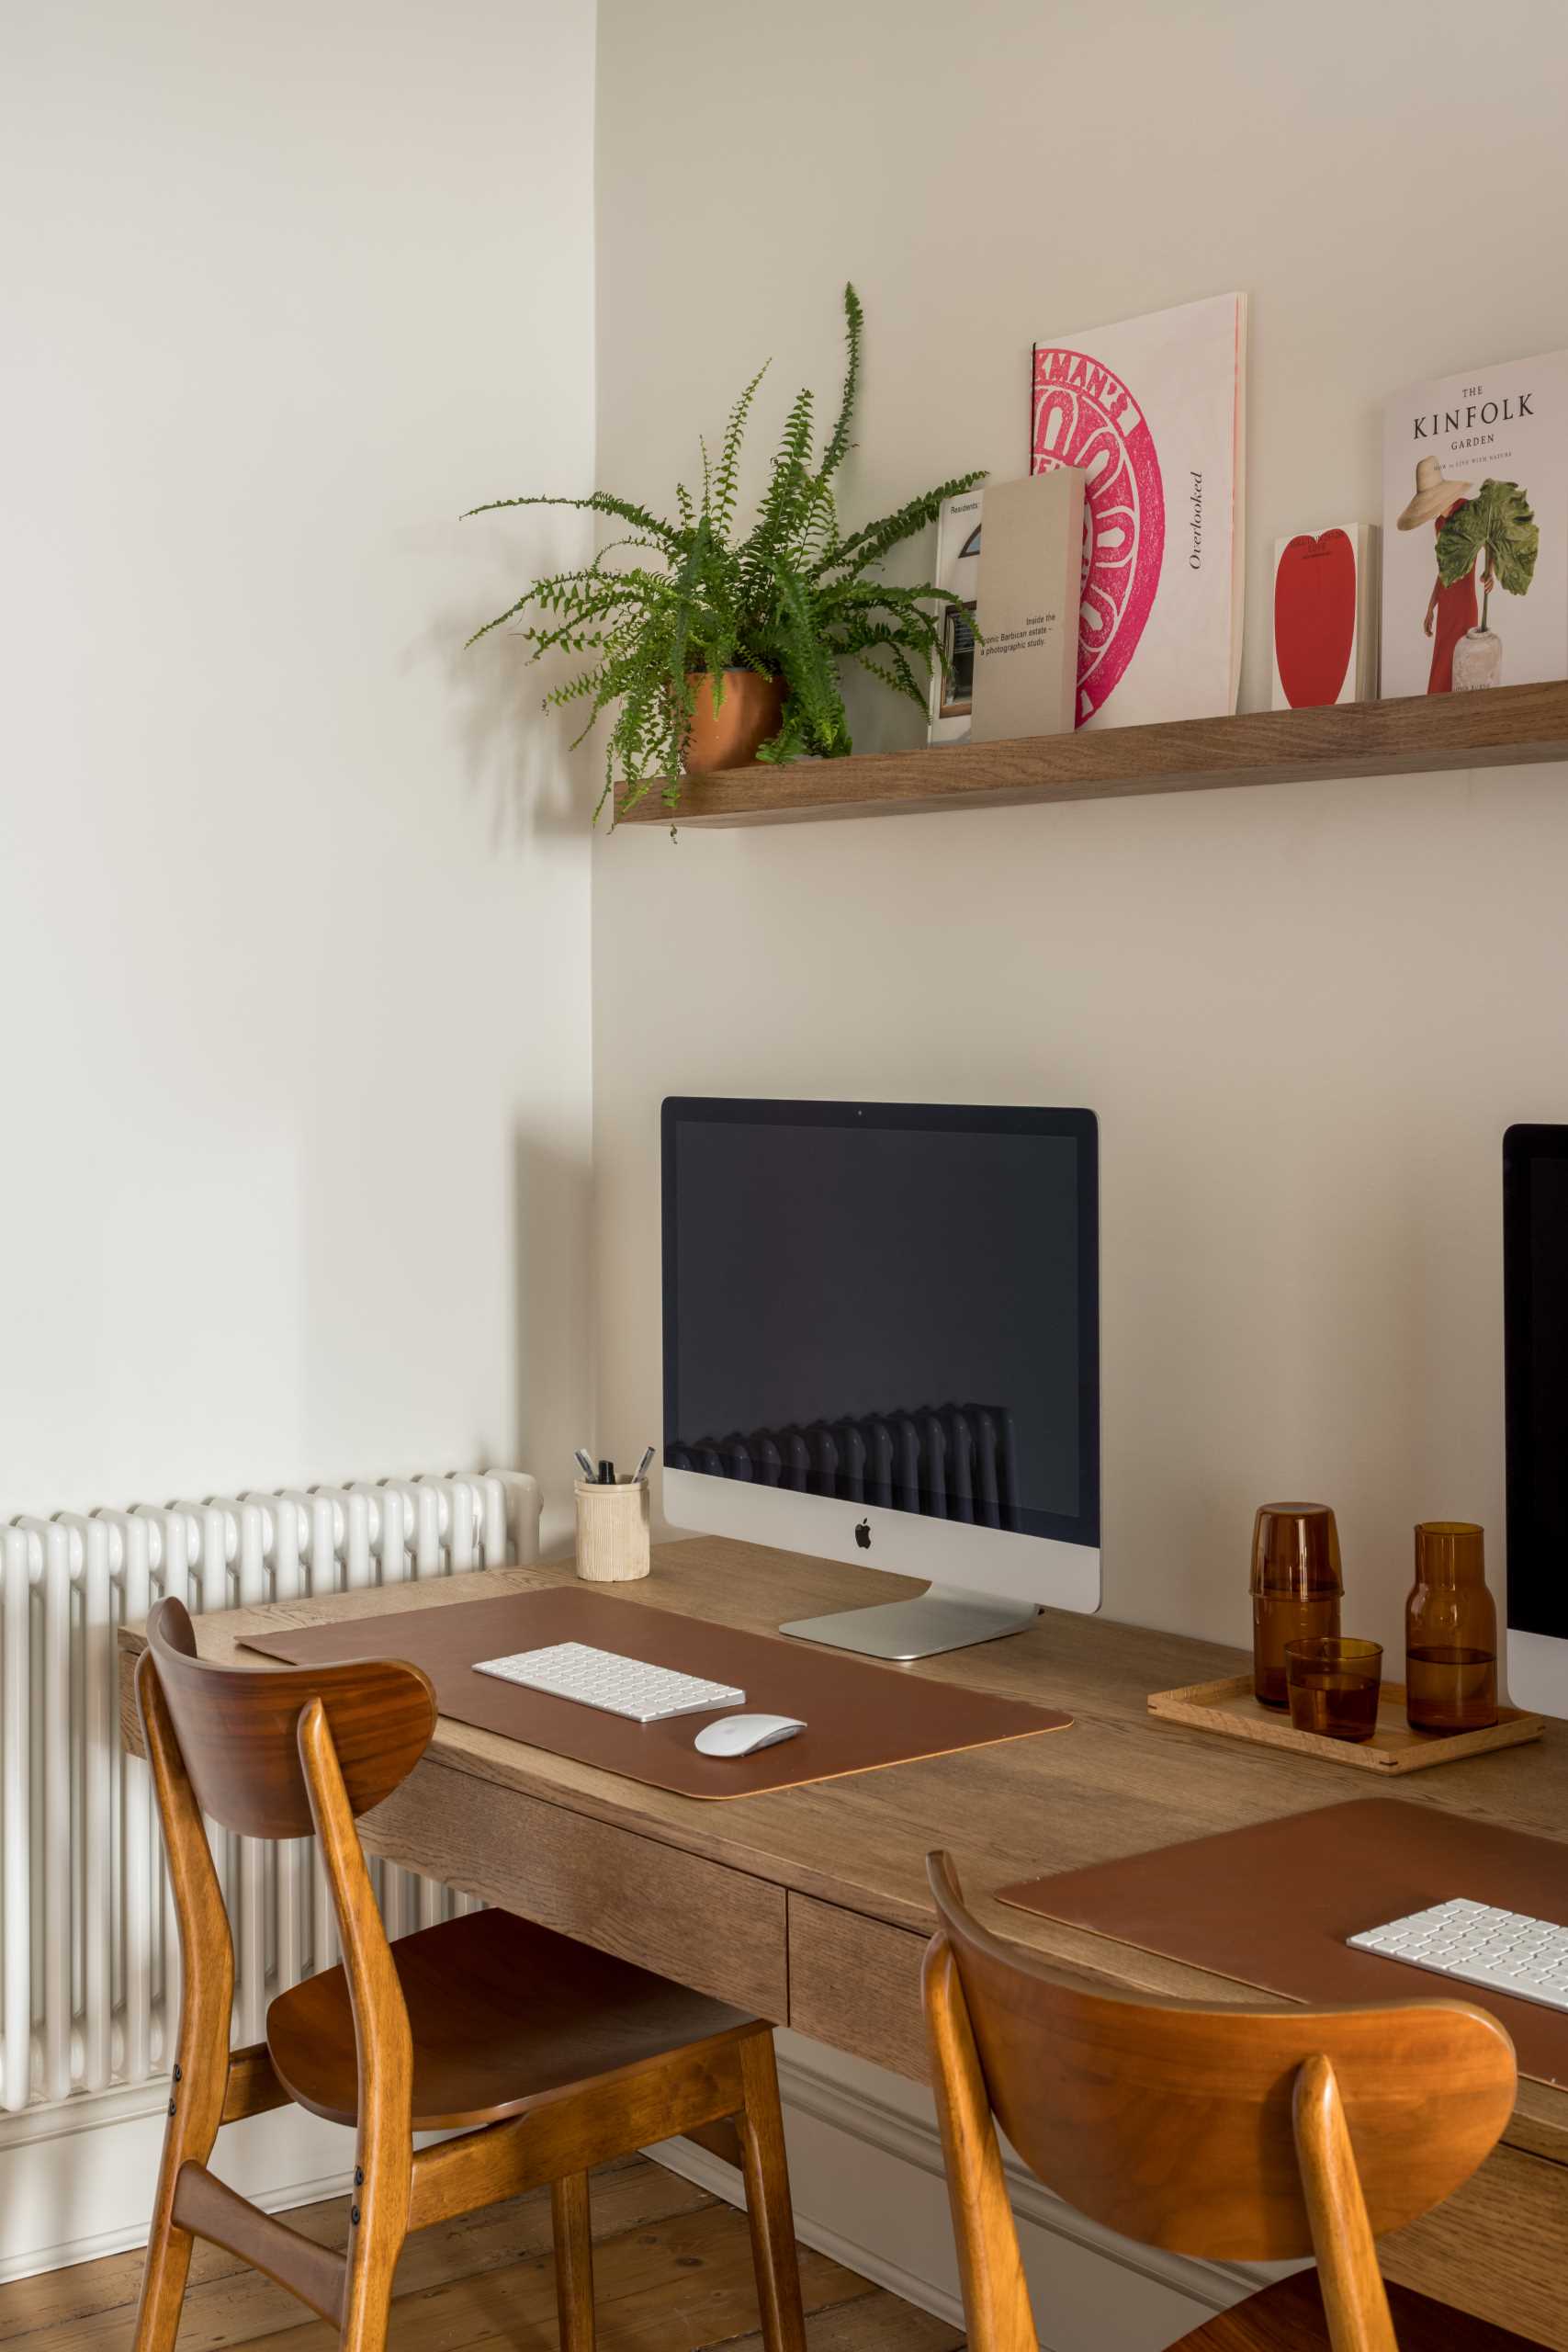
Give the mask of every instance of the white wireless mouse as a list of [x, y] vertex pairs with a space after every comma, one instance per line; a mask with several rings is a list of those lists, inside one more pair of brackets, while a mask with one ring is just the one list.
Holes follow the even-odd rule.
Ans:
[[802, 1720], [776, 1714], [748, 1713], [727, 1716], [707, 1724], [695, 1736], [694, 1745], [702, 1754], [727, 1758], [739, 1758], [793, 1737], [807, 1727]]

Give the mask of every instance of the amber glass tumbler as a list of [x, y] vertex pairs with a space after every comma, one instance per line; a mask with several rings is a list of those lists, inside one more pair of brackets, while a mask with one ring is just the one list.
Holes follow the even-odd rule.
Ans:
[[1300, 1731], [1353, 1742], [1368, 1741], [1376, 1730], [1382, 1674], [1382, 1645], [1351, 1638], [1291, 1641], [1286, 1651], [1292, 1726]]
[[1251, 1574], [1255, 1695], [1262, 1703], [1283, 1710], [1288, 1702], [1285, 1648], [1291, 1641], [1337, 1636], [1339, 1633], [1342, 1578], [1339, 1544], [1333, 1510], [1316, 1503], [1274, 1503], [1259, 1508], [1255, 1521]]
[[1496, 1607], [1484, 1581], [1483, 1529], [1468, 1522], [1426, 1522], [1415, 1529], [1415, 1580], [1406, 1611], [1406, 1662], [1407, 1719], [1413, 1730], [1452, 1733], [1488, 1727], [1498, 1721]]

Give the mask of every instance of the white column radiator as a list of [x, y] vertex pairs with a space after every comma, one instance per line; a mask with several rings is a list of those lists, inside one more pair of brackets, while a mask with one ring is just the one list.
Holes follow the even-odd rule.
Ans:
[[[541, 1495], [535, 1480], [519, 1473], [487, 1473], [397, 1481], [19, 1520], [0, 1528], [0, 2106], [12, 2112], [146, 2081], [167, 2067], [178, 2010], [178, 1950], [147, 1766], [122, 1754], [118, 1736], [116, 1627], [143, 1618], [157, 1598], [175, 1593], [197, 1614], [536, 1558]], [[233, 1928], [236, 1958], [235, 2041], [259, 2041], [271, 1997], [337, 1957], [330, 1899], [310, 1840], [270, 1846], [210, 1828]], [[437, 1920], [468, 1901], [398, 1868], [376, 1864], [377, 1887], [392, 1936]]]

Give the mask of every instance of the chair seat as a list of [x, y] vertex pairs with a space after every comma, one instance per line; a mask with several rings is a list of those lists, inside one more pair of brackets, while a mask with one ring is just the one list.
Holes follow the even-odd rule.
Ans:
[[[1330, 2343], [1315, 2270], [1309, 2270], [1268, 2287], [1183, 2337], [1168, 2352], [1327, 2352]], [[1465, 2314], [1417, 2292], [1390, 2283], [1386, 2290], [1399, 2352], [1540, 2352], [1527, 2338]]]
[[[517, 2113], [542, 2096], [618, 2071], [645, 2065], [697, 2044], [769, 2030], [745, 2013], [502, 1912], [488, 1909], [422, 1930], [390, 1945], [409, 2016], [413, 2050], [412, 2122], [416, 2130], [474, 2126]], [[268, 2010], [266, 2040], [274, 2068], [295, 2101], [327, 2120], [352, 2126], [358, 2117], [355, 2039], [346, 1975], [338, 1965], [278, 1996]]]

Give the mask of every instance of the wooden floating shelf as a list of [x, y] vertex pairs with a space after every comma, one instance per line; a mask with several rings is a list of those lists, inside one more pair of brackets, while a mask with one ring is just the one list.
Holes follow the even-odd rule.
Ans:
[[[695, 775], [684, 778], [676, 822], [682, 827], [728, 827], [878, 816], [1539, 763], [1568, 758], [1568, 680], [1453, 695], [1237, 715], [987, 743], [955, 745]], [[668, 826], [671, 820], [655, 788], [622, 822]]]

